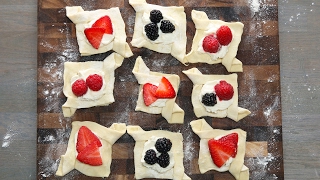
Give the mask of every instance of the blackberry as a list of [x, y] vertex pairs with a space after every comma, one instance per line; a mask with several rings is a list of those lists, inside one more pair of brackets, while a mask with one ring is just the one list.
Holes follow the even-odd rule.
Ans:
[[145, 152], [144, 161], [148, 164], [152, 165], [156, 163], [157, 162], [157, 158], [156, 153], [153, 149], [150, 149]]
[[146, 33], [146, 35], [149, 39], [153, 41], [156, 40], [159, 36], [158, 32], [158, 28], [157, 24], [153, 23], [148, 23], [150, 24], [145, 25], [144, 29]]
[[150, 21], [154, 23], [159, 23], [163, 18], [161, 11], [157, 10], [152, 10], [150, 13]]
[[202, 96], [202, 101], [201, 101], [204, 105], [209, 106], [214, 106], [216, 103], [217, 105], [216, 94], [212, 93], [206, 93], [206, 94]]
[[162, 20], [161, 23], [160, 28], [163, 33], [171, 33], [175, 30], [175, 26], [168, 20]]
[[163, 168], [167, 167], [170, 163], [170, 157], [168, 153], [162, 153], [159, 157], [158, 156], [157, 163]]
[[155, 146], [157, 151], [161, 153], [165, 153], [169, 151], [170, 151], [171, 147], [172, 147], [172, 143], [170, 139], [164, 138], [160, 138], [156, 141]]

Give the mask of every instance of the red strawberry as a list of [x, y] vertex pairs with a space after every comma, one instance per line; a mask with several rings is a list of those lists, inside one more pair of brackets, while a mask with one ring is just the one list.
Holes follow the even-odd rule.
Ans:
[[230, 84], [223, 80], [221, 80], [219, 84], [215, 85], [214, 89], [215, 89], [216, 94], [219, 98], [219, 100], [229, 100], [233, 97], [234, 91], [234, 90], [231, 84]]
[[92, 26], [92, 27], [96, 27], [103, 28], [105, 29], [105, 33], [107, 34], [111, 34], [113, 33], [113, 29], [112, 24], [110, 17], [106, 15], [107, 16], [104, 16], [98, 19]]
[[79, 79], [75, 81], [72, 85], [72, 91], [77, 97], [82, 96], [87, 93], [88, 88], [85, 81], [83, 79]]
[[156, 91], [158, 87], [152, 84], [148, 83], [147, 83], [143, 85], [143, 97], [145, 105], [148, 106], [154, 102], [158, 99], [155, 95], [156, 93]]
[[157, 98], [174, 98], [176, 95], [176, 93], [172, 85], [168, 79], [164, 77], [162, 77], [162, 78], [157, 90], [156, 89], [156, 94], [155, 94]]
[[220, 44], [225, 46], [229, 44], [232, 40], [232, 36], [233, 38], [231, 30], [228, 26], [222, 25], [224, 26], [222, 26], [218, 29], [216, 33], [217, 37], [218, 40]]
[[79, 153], [83, 151], [88, 145], [93, 144], [97, 144], [98, 147], [100, 147], [102, 146], [101, 142], [97, 136], [88, 128], [85, 126], [81, 126], [78, 132], [76, 147], [77, 152]]
[[220, 168], [220, 166], [221, 168], [230, 157], [234, 158], [236, 156], [237, 152], [238, 134], [236, 133], [231, 133], [217, 140], [213, 139], [211, 139], [208, 141], [208, 145], [210, 153], [210, 154], [215, 165]]
[[84, 31], [86, 37], [91, 45], [96, 49], [100, 48], [99, 47], [104, 34], [105, 30], [104, 28], [100, 28], [95, 27], [91, 28], [86, 28]]
[[102, 159], [100, 154], [99, 147], [96, 143], [91, 143], [84, 149], [79, 153], [78, 152], [77, 158], [80, 162], [93, 166], [97, 166], [102, 165]]
[[92, 74], [94, 75], [89, 75], [86, 80], [86, 83], [89, 88], [93, 91], [98, 91], [102, 88], [103, 84], [103, 79], [100, 75], [96, 74]]
[[220, 50], [221, 46], [218, 41], [214, 36], [215, 35], [209, 35], [204, 38], [202, 43], [203, 49], [205, 52], [214, 53], [218, 52]]

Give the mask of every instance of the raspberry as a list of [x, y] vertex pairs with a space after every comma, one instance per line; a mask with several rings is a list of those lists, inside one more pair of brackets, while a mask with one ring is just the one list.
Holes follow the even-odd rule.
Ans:
[[227, 26], [224, 25], [222, 26], [218, 29], [216, 33], [217, 37], [217, 41], [218, 40], [220, 44], [225, 46], [229, 44], [232, 40], [232, 34], [231, 29]]
[[215, 89], [216, 94], [219, 98], [221, 100], [229, 100], [233, 97], [234, 91], [234, 90], [231, 84], [227, 83], [225, 80], [221, 80], [219, 84], [215, 85], [214, 89]]
[[213, 93], [207, 93], [202, 96], [202, 101], [201, 101], [204, 105], [209, 106], [215, 106], [213, 105], [217, 104], [216, 95]]
[[89, 88], [93, 91], [98, 91], [102, 88], [103, 84], [103, 80], [101, 76], [97, 74], [92, 74], [94, 75], [89, 75], [86, 80], [86, 83]]
[[161, 23], [160, 28], [163, 33], [171, 33], [175, 30], [175, 26], [168, 20], [162, 20]]
[[153, 23], [148, 23], [150, 24], [145, 25], [144, 29], [146, 33], [146, 35], [149, 39], [153, 41], [156, 40], [159, 36], [158, 32], [158, 28], [157, 24]]
[[87, 93], [88, 88], [85, 81], [83, 79], [79, 79], [75, 81], [72, 85], [72, 92], [78, 97], [82, 96]]
[[157, 158], [156, 153], [153, 149], [150, 149], [145, 152], [144, 161], [148, 164], [152, 165], [156, 163], [157, 162]]
[[170, 151], [170, 150], [172, 146], [172, 141], [171, 143], [170, 139], [164, 138], [161, 138], [157, 139], [157, 140], [155, 144], [155, 146], [158, 152], [162, 153], [166, 153], [166, 152]]
[[205, 52], [214, 53], [218, 52], [220, 50], [221, 46], [218, 40], [212, 35], [210, 35], [206, 36], [203, 40], [203, 44], [202, 42], [203, 49]]
[[157, 10], [152, 10], [150, 13], [150, 21], [154, 23], [159, 23], [163, 18], [161, 11]]
[[157, 162], [162, 168], [163, 168], [167, 167], [170, 163], [170, 157], [168, 153], [166, 152], [167, 153], [163, 153], [158, 157]]

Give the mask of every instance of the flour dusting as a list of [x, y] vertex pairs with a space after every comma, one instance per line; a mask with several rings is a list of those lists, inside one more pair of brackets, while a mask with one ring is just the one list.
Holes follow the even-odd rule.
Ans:
[[253, 13], [259, 12], [260, 6], [260, 0], [249, 0], [248, 3], [249, 1], [250, 8]]
[[249, 158], [246, 160], [246, 164], [252, 173], [250, 175], [250, 179], [258, 180], [259, 179], [266, 179], [271, 180], [278, 179], [278, 177], [274, 174], [268, 174], [268, 164], [275, 159], [271, 153], [267, 153], [269, 154], [265, 157], [259, 157]]
[[17, 122], [12, 122], [8, 128], [7, 127], [7, 131], [3, 138], [2, 145], [3, 148], [8, 148], [13, 140], [15, 139], [13, 138], [21, 133], [19, 129], [17, 128], [20, 127]]
[[184, 138], [185, 139], [183, 143], [184, 145], [184, 164], [191, 164], [188, 166], [185, 165], [185, 171], [187, 174], [191, 174], [193, 170], [192, 167], [193, 167], [192, 164], [193, 163], [192, 160], [193, 160], [196, 153], [197, 153], [195, 147], [194, 148], [194, 143], [191, 141], [193, 133], [192, 129], [191, 128], [190, 124], [189, 124], [186, 130], [183, 132]]

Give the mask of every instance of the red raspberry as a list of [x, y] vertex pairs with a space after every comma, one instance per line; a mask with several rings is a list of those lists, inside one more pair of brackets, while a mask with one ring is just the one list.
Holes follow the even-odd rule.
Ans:
[[222, 25], [224, 26], [222, 26], [218, 29], [216, 33], [217, 37], [218, 40], [220, 44], [225, 46], [229, 44], [232, 40], [232, 36], [233, 38], [231, 30], [228, 26]]
[[103, 80], [101, 76], [97, 74], [92, 74], [94, 75], [89, 75], [86, 80], [86, 83], [89, 88], [93, 91], [98, 91], [102, 88], [103, 82]]
[[209, 35], [205, 37], [202, 44], [203, 48], [204, 51], [207, 52], [211, 53], [215, 53], [219, 51], [221, 46], [217, 39], [213, 36], [215, 35]]
[[223, 80], [221, 80], [219, 84], [215, 85], [214, 90], [215, 88], [216, 95], [218, 96], [219, 100], [229, 100], [233, 97], [234, 91], [233, 87], [232, 86], [232, 85]]
[[79, 79], [75, 81], [72, 85], [72, 91], [77, 97], [82, 96], [87, 93], [88, 88], [85, 81], [83, 79]]

